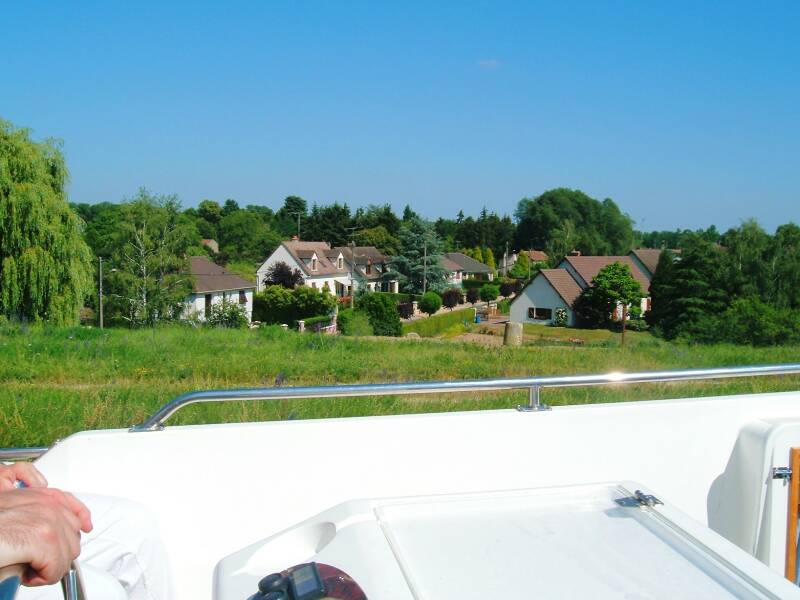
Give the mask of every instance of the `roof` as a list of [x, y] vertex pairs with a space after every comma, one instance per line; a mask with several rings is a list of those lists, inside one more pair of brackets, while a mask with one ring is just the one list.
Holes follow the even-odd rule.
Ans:
[[582, 291], [581, 287], [570, 273], [565, 269], [541, 269], [539, 273], [544, 277], [567, 304], [571, 307]]
[[633, 277], [640, 283], [643, 291], [649, 292], [650, 282], [648, 278], [630, 256], [566, 256], [561, 264], [568, 263], [580, 276], [588, 285], [603, 267], [619, 262], [630, 267]]
[[548, 262], [548, 255], [544, 251], [538, 250], [530, 250], [525, 252], [530, 260], [534, 262]]
[[460, 252], [452, 252], [443, 254], [442, 261], [442, 266], [449, 271], [462, 271], [468, 273], [491, 273], [492, 269], [488, 266]]
[[223, 291], [247, 289], [252, 289], [256, 287], [254, 283], [248, 281], [237, 275], [214, 263], [205, 257], [197, 256], [193, 256], [189, 258], [189, 266], [190, 272], [194, 279], [193, 289], [195, 293], [202, 293], [216, 291]]
[[383, 264], [387, 261], [387, 257], [383, 254], [374, 246], [342, 246], [333, 249], [337, 256], [340, 251], [345, 260], [352, 265], [354, 264], [358, 273], [362, 276], [368, 279], [376, 279], [380, 278], [381, 273], [376, 270], [372, 270], [368, 275], [366, 271], [367, 265]]
[[[344, 271], [337, 268], [335, 260], [338, 256], [338, 252], [334, 253], [328, 243], [316, 241], [289, 240], [282, 242], [282, 244], [307, 276], [331, 275], [342, 274]], [[312, 271], [310, 266], [304, 261], [312, 259], [315, 254], [317, 258], [317, 269]]]
[[651, 276], [655, 274], [659, 259], [663, 249], [638, 248], [631, 251], [631, 252], [647, 269]]

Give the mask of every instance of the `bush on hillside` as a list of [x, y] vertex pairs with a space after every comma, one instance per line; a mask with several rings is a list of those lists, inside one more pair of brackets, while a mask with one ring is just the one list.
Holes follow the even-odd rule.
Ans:
[[357, 309], [364, 312], [368, 315], [369, 321], [375, 335], [384, 336], [399, 336], [401, 333], [401, 328], [400, 317], [394, 301], [389, 297], [379, 294], [372, 293], [360, 298], [358, 304]]
[[478, 289], [473, 287], [468, 289], [466, 293], [467, 301], [468, 302], [473, 304], [477, 302], [479, 299], [480, 294]]
[[461, 289], [457, 288], [448, 288], [442, 295], [442, 304], [451, 310], [460, 303], [462, 302], [462, 293]]
[[278, 285], [266, 287], [263, 291], [254, 296], [253, 315], [254, 320], [269, 324], [295, 324], [298, 320], [332, 313], [336, 303], [335, 297], [325, 292], [302, 286], [291, 290]]
[[421, 310], [429, 315], [435, 314], [442, 306], [442, 297], [434, 291], [430, 291], [425, 293], [419, 303], [419, 308]]
[[499, 290], [499, 294], [504, 297], [508, 297], [515, 293], [516, 287], [516, 280], [504, 280], [500, 283]]
[[481, 300], [487, 302], [496, 300], [500, 293], [500, 289], [498, 285], [488, 284], [481, 287], [479, 295]]
[[221, 303], [211, 305], [210, 313], [206, 321], [206, 325], [214, 327], [243, 328], [248, 327], [249, 321], [245, 308], [241, 305], [234, 302], [224, 301]]
[[373, 330], [369, 321], [369, 317], [365, 312], [351, 309], [346, 309], [339, 312], [337, 323], [339, 332], [344, 335], [351, 336], [368, 336], [373, 335]]

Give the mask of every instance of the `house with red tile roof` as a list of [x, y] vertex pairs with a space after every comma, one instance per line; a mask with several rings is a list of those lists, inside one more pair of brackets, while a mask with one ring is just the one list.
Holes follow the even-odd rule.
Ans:
[[263, 282], [270, 268], [280, 262], [286, 263], [290, 268], [299, 270], [303, 277], [304, 285], [321, 290], [326, 290], [340, 297], [349, 295], [352, 291], [351, 287], [357, 287], [360, 281], [365, 281], [370, 291], [397, 291], [397, 281], [383, 282], [380, 278], [385, 271], [388, 258], [373, 246], [345, 246], [331, 248], [327, 242], [292, 239], [284, 242], [271, 254], [257, 270], [257, 292], [265, 287]]
[[574, 310], [574, 303], [583, 290], [590, 286], [592, 281], [603, 267], [616, 263], [626, 264], [631, 270], [632, 276], [639, 282], [645, 295], [642, 299], [641, 308], [643, 312], [650, 309], [649, 289], [651, 276], [630, 256], [582, 256], [576, 253], [564, 258], [556, 269], [542, 269], [537, 275], [512, 301], [510, 309], [510, 317], [511, 321], [550, 324], [554, 322], [558, 310], [565, 310], [567, 317], [567, 326], [576, 326], [576, 316]]

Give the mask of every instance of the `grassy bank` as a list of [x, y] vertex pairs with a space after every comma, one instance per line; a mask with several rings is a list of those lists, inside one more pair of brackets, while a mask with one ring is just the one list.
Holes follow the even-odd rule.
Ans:
[[416, 333], [422, 337], [432, 337], [455, 332], [462, 333], [466, 330], [464, 323], [470, 324], [474, 321], [475, 315], [475, 310], [471, 308], [445, 312], [429, 317], [403, 323], [402, 328], [403, 335], [411, 332]]
[[[754, 348], [729, 346], [697, 347], [668, 344], [652, 340], [623, 349], [603, 346], [496, 348], [436, 340], [358, 339], [283, 332], [278, 327], [251, 331], [211, 330], [178, 327], [141, 331], [88, 329], [0, 328], [0, 446], [48, 444], [77, 430], [130, 426], [179, 393], [197, 389], [275, 385], [276, 379], [287, 385], [478, 378], [540, 374], [564, 374], [789, 362], [797, 359], [799, 347]], [[177, 413], [170, 424], [323, 417], [509, 407], [524, 401], [523, 391], [500, 394], [369, 399], [307, 400], [288, 402], [196, 405]], [[800, 379], [786, 377], [733, 380], [690, 385], [686, 384], [544, 390], [543, 400], [556, 404], [799, 389]]]

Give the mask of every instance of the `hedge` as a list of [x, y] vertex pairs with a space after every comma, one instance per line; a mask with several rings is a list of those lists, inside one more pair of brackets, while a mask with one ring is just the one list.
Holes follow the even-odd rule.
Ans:
[[412, 333], [416, 333], [422, 337], [432, 337], [440, 334], [464, 324], [464, 322], [470, 323], [474, 322], [475, 314], [475, 309], [468, 308], [440, 314], [426, 318], [403, 323], [403, 334]]

